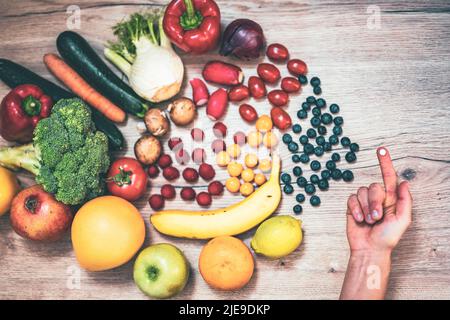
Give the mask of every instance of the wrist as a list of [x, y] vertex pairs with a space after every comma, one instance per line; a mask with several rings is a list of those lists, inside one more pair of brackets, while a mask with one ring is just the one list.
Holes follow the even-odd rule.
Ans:
[[341, 294], [341, 299], [384, 299], [391, 267], [391, 256], [392, 250], [385, 249], [379, 250], [369, 249], [371, 250], [352, 250], [351, 253], [342, 291]]
[[382, 249], [363, 249], [351, 250], [350, 254], [350, 258], [353, 259], [359, 259], [363, 260], [374, 259], [390, 259], [392, 254], [392, 249], [386, 248]]

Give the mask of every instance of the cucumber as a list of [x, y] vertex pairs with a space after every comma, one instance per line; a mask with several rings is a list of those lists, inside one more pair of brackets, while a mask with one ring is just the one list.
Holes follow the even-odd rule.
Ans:
[[51, 97], [54, 102], [55, 102], [61, 99], [73, 98], [75, 95], [68, 91], [49, 81], [45, 79], [28, 69], [7, 59], [0, 59], [0, 78], [5, 84], [11, 88], [14, 88], [20, 85], [27, 84], [32, 84], [37, 86], [42, 89], [45, 94]]
[[114, 150], [121, 150], [124, 146], [124, 138], [120, 130], [116, 126], [115, 124], [108, 119], [100, 112], [93, 108], [91, 108], [92, 112], [92, 118], [94, 122], [97, 129], [102, 132], [107, 136], [109, 143], [110, 148]]
[[60, 34], [57, 39], [57, 47], [58, 51], [64, 60], [87, 82], [103, 95], [125, 111], [142, 119], [149, 107], [144, 100], [140, 97], [122, 80], [111, 70], [82, 36], [72, 31], [65, 31]]
[[[76, 97], [74, 94], [45, 79], [26, 68], [7, 59], [0, 59], [0, 78], [8, 87], [13, 88], [25, 84], [32, 84], [37, 86], [55, 102], [61, 99], [67, 99]], [[123, 148], [124, 144], [124, 139], [122, 134], [118, 128], [102, 114], [94, 108], [91, 108], [93, 120], [98, 130], [103, 132], [108, 138], [110, 147], [115, 150], [119, 150]]]

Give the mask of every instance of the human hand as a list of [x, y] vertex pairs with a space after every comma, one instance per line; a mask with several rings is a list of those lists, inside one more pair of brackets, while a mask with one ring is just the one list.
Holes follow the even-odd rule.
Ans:
[[397, 176], [389, 153], [386, 148], [382, 147], [377, 149], [377, 154], [384, 183], [384, 187], [378, 183], [374, 183], [368, 187], [363, 187], [359, 188], [357, 194], [353, 194], [348, 198], [347, 209], [347, 234], [352, 256], [361, 253], [365, 254], [386, 253], [390, 254], [412, 221], [412, 199], [407, 181], [397, 184]]

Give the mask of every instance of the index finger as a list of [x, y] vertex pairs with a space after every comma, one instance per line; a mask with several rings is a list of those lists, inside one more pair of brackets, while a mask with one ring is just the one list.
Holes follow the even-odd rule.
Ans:
[[377, 148], [377, 154], [383, 179], [386, 192], [386, 197], [384, 203], [385, 206], [390, 206], [395, 204], [397, 199], [397, 175], [395, 170], [393, 166], [392, 160], [388, 150], [384, 147]]

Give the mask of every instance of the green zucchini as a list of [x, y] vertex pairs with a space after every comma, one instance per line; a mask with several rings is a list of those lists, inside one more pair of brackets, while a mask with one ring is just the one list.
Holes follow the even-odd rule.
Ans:
[[121, 150], [124, 146], [124, 138], [121, 132], [114, 123], [107, 118], [99, 111], [91, 107], [92, 113], [92, 118], [94, 122], [97, 129], [102, 132], [108, 137], [109, 145], [113, 150]]
[[27, 84], [32, 84], [37, 86], [42, 89], [45, 94], [51, 97], [53, 100], [55, 102], [61, 99], [73, 98], [75, 95], [72, 93], [45, 79], [28, 69], [12, 61], [5, 59], [0, 59], [0, 78], [5, 84], [11, 88], [14, 88], [20, 85]]
[[60, 34], [57, 39], [57, 47], [58, 51], [64, 60], [87, 82], [103, 95], [125, 111], [142, 119], [149, 107], [145, 101], [140, 97], [122, 80], [111, 70], [82, 36], [72, 31], [65, 31]]
[[[0, 78], [8, 87], [13, 88], [25, 84], [32, 84], [37, 86], [42, 89], [45, 94], [51, 97], [54, 102], [55, 102], [61, 99], [66, 99], [76, 97], [74, 94], [45, 79], [28, 69], [7, 59], [0, 59]], [[108, 137], [111, 149], [118, 150], [123, 149], [124, 143], [124, 139], [122, 134], [118, 128], [102, 114], [95, 109], [91, 107], [93, 119], [97, 129], [103, 132]]]

